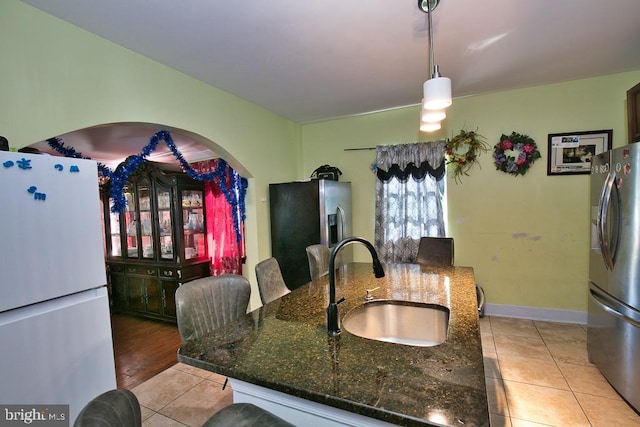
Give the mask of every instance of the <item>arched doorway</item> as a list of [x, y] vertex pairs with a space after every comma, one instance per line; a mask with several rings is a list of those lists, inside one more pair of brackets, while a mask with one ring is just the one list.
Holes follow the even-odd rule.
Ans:
[[[150, 140], [158, 131], [168, 131], [179, 154], [189, 163], [216, 158], [222, 158], [241, 174], [247, 174], [247, 170], [225, 150], [214, 142], [192, 132], [163, 125], [144, 123], [108, 123], [73, 131], [51, 138], [60, 141], [60, 145], [51, 144], [50, 140], [41, 141], [28, 147], [41, 153], [58, 156], [74, 153], [81, 157], [94, 159], [112, 170], [130, 156], [145, 153], [146, 160], [179, 166], [175, 151], [162, 141], [149, 153]], [[113, 316], [112, 323], [116, 369], [118, 385], [126, 388], [134, 387], [175, 363], [175, 354], [180, 341], [175, 325], [155, 323], [140, 319], [130, 318], [124, 319], [120, 316]]]

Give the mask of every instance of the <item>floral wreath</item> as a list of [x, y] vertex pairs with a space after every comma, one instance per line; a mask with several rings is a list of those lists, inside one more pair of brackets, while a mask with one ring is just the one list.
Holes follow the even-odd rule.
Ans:
[[[493, 156], [496, 169], [515, 176], [524, 175], [532, 165], [536, 159], [542, 157], [533, 139], [526, 135], [513, 132], [509, 136], [502, 134], [500, 138], [500, 142], [495, 145]], [[519, 151], [517, 158], [511, 155], [505, 154], [508, 150]]]
[[[473, 131], [467, 131], [461, 130], [460, 133], [446, 143], [445, 151], [447, 158], [447, 163], [450, 167], [455, 181], [459, 184], [462, 175], [469, 176], [468, 172], [476, 162], [480, 152], [485, 152], [489, 150], [489, 146], [486, 143], [483, 136]], [[466, 152], [460, 154], [464, 149], [467, 146]]]

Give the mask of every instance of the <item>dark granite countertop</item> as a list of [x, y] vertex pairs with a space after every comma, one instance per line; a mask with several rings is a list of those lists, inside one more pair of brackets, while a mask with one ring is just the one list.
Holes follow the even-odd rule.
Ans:
[[246, 382], [395, 424], [406, 425], [489, 426], [489, 419], [473, 270], [469, 267], [427, 267], [414, 264], [385, 265], [386, 278], [377, 279], [373, 276], [371, 263], [354, 263], [340, 268], [336, 275], [336, 296], [347, 298], [339, 307], [340, 320], [352, 308], [362, 304], [366, 289], [380, 288], [372, 293], [376, 299], [388, 299], [441, 304], [451, 309], [447, 342], [433, 347], [419, 347], [368, 340], [351, 334], [345, 330], [336, 339], [327, 335], [325, 310], [328, 303], [328, 275], [297, 289], [280, 299], [250, 313], [241, 320], [217, 330], [203, 338], [186, 343], [178, 351], [178, 361]]

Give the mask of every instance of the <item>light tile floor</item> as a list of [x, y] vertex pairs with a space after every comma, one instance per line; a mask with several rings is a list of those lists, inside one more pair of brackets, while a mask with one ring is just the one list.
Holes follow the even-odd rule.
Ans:
[[206, 371], [180, 363], [178, 363], [131, 390], [139, 400], [142, 409], [143, 427], [200, 427], [210, 417], [219, 410], [233, 402], [232, 390], [229, 385], [222, 391], [222, 387], [225, 380], [224, 376]]
[[586, 326], [497, 317], [486, 317], [480, 320], [486, 380], [491, 421], [492, 427], [575, 426], [612, 427], [640, 426], [640, 417], [620, 397], [607, 382], [596, 367], [588, 361], [586, 341]]
[[[604, 427], [640, 427], [640, 418], [617, 394], [587, 358], [586, 326], [497, 317], [491, 316], [480, 320], [489, 408], [492, 427], [581, 426]], [[199, 426], [214, 413], [232, 402], [232, 392], [229, 386], [223, 391], [224, 377], [179, 363], [131, 390], [138, 396], [142, 409], [144, 427], [169, 426]]]

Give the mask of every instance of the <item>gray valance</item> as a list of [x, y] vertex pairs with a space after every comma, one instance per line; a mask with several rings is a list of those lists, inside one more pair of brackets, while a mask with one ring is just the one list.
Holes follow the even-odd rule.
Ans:
[[424, 142], [405, 144], [377, 146], [376, 151], [377, 176], [379, 180], [385, 182], [394, 177], [398, 178], [401, 181], [405, 181], [410, 175], [414, 179], [420, 181], [428, 174], [437, 180], [441, 180], [445, 175], [445, 164], [444, 157], [446, 141], [435, 141], [433, 142]]

